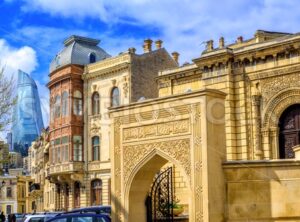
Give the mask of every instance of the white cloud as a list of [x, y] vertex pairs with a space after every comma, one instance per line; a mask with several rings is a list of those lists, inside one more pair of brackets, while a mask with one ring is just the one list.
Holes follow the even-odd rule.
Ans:
[[[24, 3], [23, 9], [28, 12], [31, 11], [37, 11], [47, 13], [53, 16], [58, 16], [72, 18], [76, 20], [86, 18], [97, 18], [106, 23], [112, 25], [117, 25], [121, 23], [127, 23], [136, 24], [140, 26], [148, 26], [157, 28], [161, 33], [158, 37], [164, 40], [166, 47], [172, 51], [175, 50], [182, 54], [182, 61], [189, 60], [200, 55], [203, 48], [202, 42], [212, 38], [216, 41], [222, 35], [228, 43], [235, 41], [236, 37], [242, 35], [246, 37], [252, 37], [256, 29], [264, 29], [274, 31], [296, 32], [300, 30], [300, 5], [297, 0], [242, 0], [238, 1], [234, 0], [216, 0], [212, 1], [206, 0], [130, 0], [123, 1], [117, 0], [62, 0], [58, 1], [46, 0], [22, 0]], [[128, 42], [134, 42], [137, 44], [137, 40]]]
[[5, 66], [5, 69], [6, 75], [16, 75], [18, 69], [20, 69], [26, 72], [30, 73], [35, 70], [38, 65], [37, 58], [35, 50], [30, 47], [26, 46], [24, 46], [20, 48], [15, 48], [9, 45], [6, 40], [2, 39], [0, 39], [0, 58], [1, 64]]
[[[38, 65], [37, 55], [35, 50], [28, 46], [23, 46], [19, 48], [12, 47], [5, 39], [0, 39], [0, 57], [1, 65], [5, 66], [5, 75], [10, 78], [12, 75], [16, 83], [17, 78], [17, 74], [18, 68], [29, 74], [35, 71]], [[47, 87], [41, 84], [39, 80], [35, 80], [38, 88], [41, 101], [41, 105], [45, 127], [49, 121], [49, 93]]]

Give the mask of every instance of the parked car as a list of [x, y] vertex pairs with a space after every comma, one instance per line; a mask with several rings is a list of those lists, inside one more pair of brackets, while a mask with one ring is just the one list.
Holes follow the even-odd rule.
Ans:
[[35, 214], [31, 214], [25, 215], [24, 219], [23, 217], [23, 222], [45, 222], [54, 217], [58, 214], [56, 213], [39, 213]]
[[93, 206], [81, 208], [79, 208], [69, 211], [63, 214], [74, 213], [89, 213], [104, 214], [111, 215], [111, 206], [107, 205], [101, 205], [99, 206]]
[[16, 218], [16, 222], [22, 222], [23, 221], [23, 217], [26, 215], [24, 214], [17, 213], [15, 214]]
[[105, 214], [97, 214], [79, 213], [69, 213], [54, 217], [47, 221], [48, 222], [111, 222], [111, 220], [109, 216]]

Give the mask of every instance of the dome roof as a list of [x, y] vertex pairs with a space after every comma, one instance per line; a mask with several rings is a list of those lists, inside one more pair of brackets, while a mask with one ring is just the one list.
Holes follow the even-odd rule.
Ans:
[[91, 63], [90, 55], [92, 55], [95, 57], [91, 59], [96, 61], [95, 62], [111, 57], [108, 53], [98, 46], [96, 45], [98, 45], [100, 41], [99, 40], [83, 37], [72, 35], [64, 41], [64, 46], [65, 46], [55, 57], [51, 62], [50, 67], [50, 73], [63, 66], [71, 64], [84, 65]]

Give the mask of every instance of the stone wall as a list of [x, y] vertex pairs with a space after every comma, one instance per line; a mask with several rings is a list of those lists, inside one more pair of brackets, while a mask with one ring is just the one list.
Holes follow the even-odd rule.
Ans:
[[300, 221], [299, 210], [300, 179], [300, 174], [299, 170], [300, 162], [295, 160], [285, 161], [275, 160], [277, 161], [261, 161], [251, 162], [247, 161], [229, 162], [223, 164], [226, 182], [226, 198], [227, 220], [228, 222], [261, 221]]
[[147, 99], [154, 98], [158, 98], [158, 92], [156, 80], [159, 71], [171, 68], [174, 68], [178, 66], [177, 64], [164, 48], [163, 48], [141, 55], [133, 55], [131, 63], [132, 63], [131, 70], [132, 74], [131, 75], [131, 101], [134, 102], [138, 101], [141, 97], [145, 97]]

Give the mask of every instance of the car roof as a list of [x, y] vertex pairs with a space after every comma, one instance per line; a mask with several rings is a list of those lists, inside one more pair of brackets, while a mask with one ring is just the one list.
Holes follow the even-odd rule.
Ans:
[[29, 218], [34, 217], [46, 217], [46, 215], [44, 214], [35, 214], [33, 215], [26, 215], [26, 218], [31, 217]]
[[111, 208], [111, 206], [109, 205], [101, 205], [99, 206], [92, 206], [79, 208], [73, 209], [76, 210], [89, 209], [93, 209], [102, 208], [100, 209], [105, 208]]
[[108, 215], [104, 214], [93, 214], [87, 213], [83, 214], [79, 213], [75, 213], [71, 214], [65, 214], [54, 217], [48, 220], [47, 222], [50, 222], [54, 220], [63, 218], [68, 217], [100, 217], [104, 218], [102, 217], [109, 219], [110, 217]]

